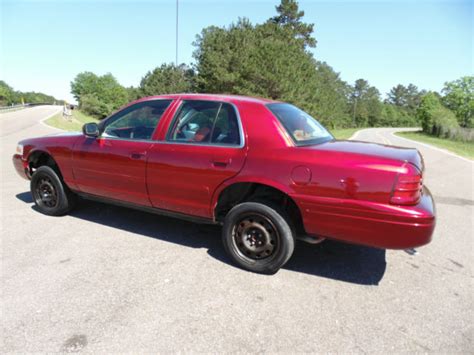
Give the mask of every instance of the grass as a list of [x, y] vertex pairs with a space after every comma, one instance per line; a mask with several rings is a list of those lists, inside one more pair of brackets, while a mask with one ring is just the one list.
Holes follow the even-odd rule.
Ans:
[[361, 129], [362, 128], [346, 128], [344, 129], [333, 129], [329, 131], [334, 135], [334, 137], [337, 139], [342, 140], [350, 138], [355, 132]]
[[84, 124], [90, 122], [99, 122], [98, 120], [90, 116], [89, 116], [78, 110], [72, 110], [72, 117], [68, 120], [64, 118], [61, 112], [57, 114], [45, 121], [45, 123], [56, 128], [62, 129], [68, 131], [81, 131]]
[[417, 132], [400, 132], [396, 133], [396, 135], [417, 141], [433, 145], [434, 146], [445, 149], [464, 157], [474, 160], [474, 142], [465, 142], [455, 141], [447, 139], [435, 137], [419, 131]]

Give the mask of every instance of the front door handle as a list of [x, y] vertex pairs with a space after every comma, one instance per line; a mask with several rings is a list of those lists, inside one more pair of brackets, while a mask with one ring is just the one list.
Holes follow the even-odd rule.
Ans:
[[144, 156], [145, 158], [146, 152], [133, 152], [130, 154], [130, 158], [133, 159], [138, 160], [143, 158]]

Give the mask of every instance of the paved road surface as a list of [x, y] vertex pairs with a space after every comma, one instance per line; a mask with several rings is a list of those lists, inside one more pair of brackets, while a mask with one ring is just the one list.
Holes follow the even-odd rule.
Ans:
[[416, 352], [473, 353], [473, 168], [471, 162], [392, 136], [392, 129], [373, 129], [361, 131], [357, 139], [417, 147], [422, 151], [427, 167], [426, 182], [436, 198], [439, 218], [433, 242], [413, 256], [403, 251], [385, 251], [330, 242], [314, 246], [299, 243], [289, 264], [274, 276], [263, 276], [243, 271], [229, 264], [220, 242], [219, 228], [200, 225], [86, 201], [69, 216], [57, 218], [43, 216], [34, 210], [27, 183], [16, 176], [10, 161], [16, 142], [22, 138], [55, 132], [35, 122], [54, 112], [55, 108], [37, 107], [0, 116], [2, 180], [1, 190], [2, 300], [2, 352], [167, 352], [171, 351], [230, 352]]

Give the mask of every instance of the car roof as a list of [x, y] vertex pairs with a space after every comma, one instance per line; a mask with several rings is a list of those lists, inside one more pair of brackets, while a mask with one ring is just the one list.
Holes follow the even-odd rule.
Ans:
[[274, 102], [278, 102], [270, 99], [252, 97], [235, 95], [219, 94], [211, 94], [189, 93], [182, 93], [180, 94], [173, 94], [161, 95], [145, 97], [141, 99], [136, 101], [137, 102], [146, 101], [156, 99], [179, 99], [179, 98], [184, 100], [188, 99], [197, 100], [210, 100], [230, 102], [244, 102], [265, 104]]

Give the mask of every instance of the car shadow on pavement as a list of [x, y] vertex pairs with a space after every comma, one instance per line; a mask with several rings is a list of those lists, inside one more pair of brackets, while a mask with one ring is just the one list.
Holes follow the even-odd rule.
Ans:
[[20, 193], [16, 195], [16, 198], [26, 203], [33, 203], [33, 199], [30, 191], [25, 191], [27, 192]]
[[[291, 271], [300, 272], [316, 276], [362, 285], [378, 285], [382, 278], [386, 269], [385, 250], [349, 244], [330, 240], [327, 240], [320, 244], [314, 245], [299, 241], [296, 244], [294, 254], [283, 268]], [[224, 262], [229, 263], [229, 258], [224, 253], [213, 254], [213, 250], [209, 249], [209, 254]]]
[[[80, 201], [76, 209], [71, 212], [70, 216], [140, 235], [193, 248], [206, 248], [210, 256], [222, 262], [233, 265], [225, 252], [221, 242], [221, 226], [197, 224], [173, 218], [161, 216], [140, 211], [91, 201]], [[347, 244], [329, 240], [317, 245], [313, 245], [303, 242], [297, 242], [293, 256], [283, 269], [362, 285], [377, 285], [383, 277], [386, 267], [385, 250]], [[29, 191], [15, 195], [18, 199], [26, 203], [33, 203]], [[32, 208], [36, 210], [34, 204]]]

